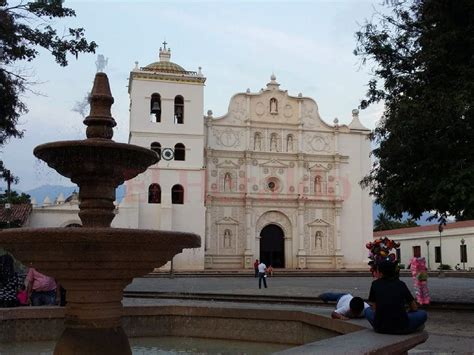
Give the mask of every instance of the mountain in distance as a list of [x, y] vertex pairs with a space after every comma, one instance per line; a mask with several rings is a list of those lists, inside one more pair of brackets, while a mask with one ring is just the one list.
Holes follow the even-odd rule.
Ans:
[[[429, 225], [438, 224], [437, 219], [434, 219], [430, 221], [428, 220], [431, 215], [430, 213], [426, 212], [422, 214], [421, 218], [415, 221], [418, 225]], [[379, 214], [384, 212], [384, 211], [383, 207], [378, 204], [374, 202], [373, 201], [372, 209], [373, 217], [373, 221], [374, 223], [377, 218]], [[402, 221], [406, 221], [409, 217], [407, 213], [403, 214]]]
[[[66, 186], [58, 185], [43, 185], [38, 187], [24, 192], [29, 195], [36, 200], [36, 203], [41, 206], [46, 196], [48, 196], [52, 203], [62, 192], [65, 199], [71, 195], [74, 191], [78, 192], [79, 190], [77, 185]], [[116, 201], [120, 203], [125, 194], [125, 185], [120, 185], [116, 190]]]

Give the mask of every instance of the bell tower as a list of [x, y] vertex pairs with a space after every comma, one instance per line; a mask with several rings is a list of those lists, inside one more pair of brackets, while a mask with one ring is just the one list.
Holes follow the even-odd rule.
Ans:
[[203, 247], [199, 249], [185, 250], [173, 259], [173, 269], [204, 269], [205, 210], [204, 201], [205, 192], [204, 145], [203, 99], [205, 78], [200, 71], [189, 71], [171, 61], [171, 50], [164, 41], [159, 51], [159, 60], [144, 67], [139, 67], [137, 62], [129, 77], [130, 113], [130, 124], [129, 143], [139, 145], [154, 150], [160, 157], [160, 161], [149, 168], [147, 172], [127, 183], [126, 197], [119, 208], [130, 209], [126, 214], [133, 217], [125, 221], [119, 218], [120, 226], [125, 227], [193, 232], [200, 235]]

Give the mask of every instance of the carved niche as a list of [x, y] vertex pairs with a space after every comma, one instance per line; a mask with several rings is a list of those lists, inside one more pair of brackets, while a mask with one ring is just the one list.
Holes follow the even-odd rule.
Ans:
[[315, 219], [314, 221], [308, 224], [309, 242], [309, 249], [310, 255], [332, 255], [334, 252], [333, 248], [332, 235], [332, 225], [323, 219]]
[[233, 255], [237, 254], [238, 229], [239, 225], [239, 221], [231, 217], [226, 216], [216, 222], [217, 250], [217, 255]]

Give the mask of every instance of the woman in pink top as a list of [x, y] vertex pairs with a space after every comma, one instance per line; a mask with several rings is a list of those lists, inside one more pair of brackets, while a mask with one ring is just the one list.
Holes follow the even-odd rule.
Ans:
[[26, 277], [27, 288], [27, 292], [31, 300], [31, 304], [34, 306], [49, 305], [56, 305], [56, 291], [57, 287], [56, 283], [54, 279], [41, 273], [37, 271], [33, 268], [30, 268]]

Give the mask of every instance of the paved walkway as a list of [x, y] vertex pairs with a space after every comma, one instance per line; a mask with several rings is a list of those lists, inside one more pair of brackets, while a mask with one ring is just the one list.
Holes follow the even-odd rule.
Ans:
[[[350, 292], [355, 295], [366, 298], [372, 281], [371, 277], [278, 277], [268, 278], [268, 289], [258, 289], [258, 279], [251, 277], [230, 277], [168, 278], [136, 278], [127, 290], [133, 291], [212, 293], [256, 295], [275, 295], [312, 297], [326, 291], [333, 291]], [[428, 321], [425, 329], [430, 335], [429, 339], [424, 343], [411, 350], [409, 354], [474, 354], [474, 312], [430, 311]], [[474, 278], [430, 278], [429, 287], [433, 302], [448, 302], [474, 303]], [[126, 299], [124, 304], [161, 304], [165, 303], [203, 305], [207, 303], [199, 301]], [[245, 307], [258, 307], [258, 303], [250, 305], [245, 303], [233, 304], [222, 302], [222, 306]], [[413, 292], [412, 278], [402, 278], [402, 279]], [[325, 311], [329, 316], [331, 309], [327, 308]], [[217, 305], [218, 301], [212, 304]]]
[[[200, 293], [211, 293], [259, 295], [298, 296], [311, 297], [327, 291], [348, 292], [367, 299], [372, 278], [368, 277], [279, 277], [267, 278], [269, 288], [258, 290], [258, 279], [250, 276], [248, 278], [242, 277], [210, 277], [188, 278], [138, 278], [126, 289], [130, 291], [181, 292]], [[432, 300], [438, 302], [445, 302], [474, 303], [474, 279], [462, 278], [430, 278], [428, 284]], [[402, 279], [413, 292], [413, 283], [411, 278], [402, 278]]]

